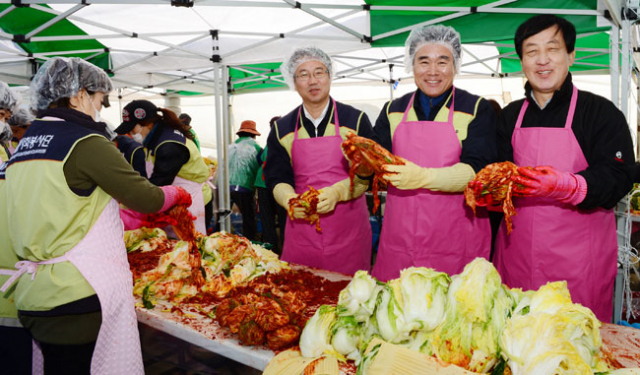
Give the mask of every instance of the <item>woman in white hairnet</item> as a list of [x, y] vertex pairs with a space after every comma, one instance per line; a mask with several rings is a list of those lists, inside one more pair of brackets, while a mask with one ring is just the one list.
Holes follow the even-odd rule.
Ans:
[[17, 110], [13, 112], [9, 122], [10, 127], [13, 134], [11, 141], [8, 147], [10, 154], [14, 154], [17, 145], [22, 138], [26, 130], [30, 125], [35, 118], [33, 112], [28, 108], [24, 106], [20, 106]]
[[[123, 239], [123, 227], [116, 200], [140, 212], [151, 213], [163, 211], [190, 196], [183, 189], [170, 186], [156, 187], [132, 169], [108, 138], [106, 124], [100, 121], [101, 102], [112, 89], [110, 78], [99, 68], [79, 58], [55, 58], [47, 61], [38, 71], [31, 83], [32, 105], [38, 112], [38, 117], [30, 126], [9, 162], [0, 168], [0, 207], [6, 208], [0, 214], [0, 274], [11, 276], [0, 288], [4, 297], [14, 299], [21, 325], [27, 328], [42, 350], [45, 374], [143, 374], [143, 368], [132, 291], [132, 278], [128, 265]], [[3, 370], [12, 363], [3, 362]]]
[[357, 178], [352, 194], [348, 175], [349, 165], [342, 153], [341, 144], [347, 133], [353, 133], [370, 138], [373, 132], [368, 117], [361, 111], [332, 99], [329, 95], [333, 68], [330, 57], [317, 47], [297, 48], [282, 64], [281, 70], [290, 87], [296, 90], [302, 99], [302, 104], [274, 123], [267, 142], [269, 151], [264, 170], [267, 187], [273, 189], [274, 198], [285, 210], [289, 208], [289, 200], [306, 191], [311, 186], [320, 191], [317, 211], [320, 215], [321, 232], [304, 220], [301, 212], [293, 212], [293, 219], [287, 219], [282, 257], [286, 261], [353, 275], [357, 270], [369, 270], [372, 238], [364, 192], [368, 186], [367, 182]]
[[489, 221], [485, 211], [476, 218], [470, 208], [465, 205], [462, 191], [478, 171], [497, 158], [495, 113], [488, 101], [453, 86], [453, 80], [460, 63], [461, 47], [459, 34], [451, 27], [437, 25], [413, 29], [405, 44], [405, 63], [407, 71], [413, 74], [418, 90], [385, 104], [374, 128], [376, 138], [385, 148], [406, 160], [406, 165], [385, 165], [389, 185], [378, 255], [372, 274], [382, 281], [397, 278], [402, 269], [414, 266], [428, 267], [451, 274], [459, 274], [467, 263], [477, 257], [489, 258], [491, 234]]
[[12, 132], [9, 124], [9, 120], [17, 108], [18, 97], [8, 86], [6, 83], [0, 81], [0, 163], [8, 161], [11, 154], [10, 149], [10, 144], [12, 137]]

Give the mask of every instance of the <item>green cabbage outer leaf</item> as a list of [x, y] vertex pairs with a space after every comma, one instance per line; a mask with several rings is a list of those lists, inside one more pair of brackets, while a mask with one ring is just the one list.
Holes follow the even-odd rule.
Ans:
[[412, 331], [410, 339], [400, 345], [412, 350], [426, 354], [432, 356], [433, 354], [431, 342], [433, 337], [433, 331], [429, 332], [421, 331]]
[[347, 357], [355, 361], [360, 361], [359, 343], [364, 325], [358, 323], [353, 316], [343, 316], [338, 318], [332, 328], [331, 333], [332, 336], [331, 343], [336, 352]]
[[302, 356], [309, 358], [315, 358], [320, 356], [325, 353], [333, 353], [335, 351], [331, 344], [331, 330], [336, 320], [335, 306], [322, 305], [316, 312], [311, 319], [308, 320], [301, 334], [299, 344]]
[[143, 227], [135, 230], [125, 231], [124, 236], [125, 246], [128, 252], [134, 251], [139, 249], [144, 252], [155, 250], [159, 240], [160, 242], [168, 240], [166, 234], [161, 228], [149, 228]]
[[340, 316], [354, 316], [357, 322], [365, 322], [374, 312], [378, 294], [382, 290], [382, 286], [372, 277], [365, 271], [360, 270], [356, 272], [351, 282], [340, 292], [337, 307], [337, 314]]
[[432, 331], [443, 321], [446, 302], [446, 296], [450, 281], [449, 277], [446, 273], [438, 272], [430, 268], [421, 268], [411, 267], [401, 271], [400, 284], [402, 299], [402, 306], [405, 324], [401, 329], [406, 332], [410, 332], [415, 330]]
[[404, 314], [402, 308], [402, 297], [399, 279], [391, 280], [384, 286], [377, 299], [375, 314], [378, 330], [383, 340], [392, 343], [398, 343], [407, 339], [409, 335], [403, 330], [405, 325]]
[[477, 258], [468, 264], [460, 275], [453, 276], [448, 291], [444, 322], [436, 328], [432, 342], [433, 350], [437, 357], [443, 361], [455, 364], [474, 372], [488, 372], [497, 361], [499, 350], [498, 341], [501, 334], [515, 304], [512, 294], [501, 283], [500, 276], [492, 264], [482, 258]]
[[372, 348], [367, 354], [362, 357], [362, 360], [357, 370], [356, 375], [365, 375], [369, 373], [368, 369], [373, 361], [377, 355], [382, 343], [379, 343]]

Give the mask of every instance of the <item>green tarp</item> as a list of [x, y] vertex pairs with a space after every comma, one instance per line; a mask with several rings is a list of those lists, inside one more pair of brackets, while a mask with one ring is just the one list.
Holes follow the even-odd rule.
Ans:
[[[25, 35], [32, 31], [41, 25], [56, 17], [51, 14], [27, 7], [18, 7], [5, 16], [0, 19], [0, 28], [5, 32], [16, 35]], [[88, 39], [84, 40], [64, 41], [28, 42], [17, 42], [21, 49], [28, 53], [36, 53], [59, 52], [88, 50], [105, 49], [104, 45], [94, 39]], [[37, 34], [38, 37], [69, 35], [87, 35], [85, 32], [66, 19], [58, 22]], [[90, 62], [104, 69], [110, 69], [108, 51], [87, 60]], [[86, 58], [95, 54], [95, 52], [90, 53], [74, 53], [61, 55], [68, 57], [77, 57]], [[0, 6], [0, 13], [13, 5], [5, 4]]]
[[[518, 26], [533, 14], [483, 13], [474, 13], [445, 21], [440, 23], [455, 28], [461, 35], [462, 43], [496, 42], [498, 44], [506, 44], [513, 45], [513, 37]], [[371, 10], [370, 17], [371, 33], [373, 37], [401, 28], [417, 24], [456, 13], [454, 12], [440, 12]], [[607, 50], [609, 46], [609, 35], [604, 32], [610, 28], [599, 28], [596, 24], [596, 16], [569, 15], [564, 17], [575, 25], [578, 34], [597, 32], [601, 33], [583, 38], [579, 38], [576, 44], [576, 48], [598, 48]], [[366, 0], [366, 4], [380, 6], [461, 7], [476, 7], [496, 2], [489, 0], [451, 0], [446, 2], [435, 0]], [[568, 9], [591, 10], [596, 10], [597, 0], [562, 1], [554, 0], [520, 0], [501, 7], [506, 8]], [[598, 54], [602, 52], [577, 52], [577, 61], [588, 64], [577, 64], [572, 67], [572, 71], [603, 69], [603, 67], [590, 64], [603, 64], [608, 66], [609, 60], [608, 54], [588, 58], [584, 57]], [[372, 47], [403, 46], [409, 31], [373, 41]], [[517, 72], [522, 70], [516, 54], [512, 58], [502, 59], [502, 72], [506, 73]], [[513, 47], [498, 47], [501, 54], [516, 51]]]

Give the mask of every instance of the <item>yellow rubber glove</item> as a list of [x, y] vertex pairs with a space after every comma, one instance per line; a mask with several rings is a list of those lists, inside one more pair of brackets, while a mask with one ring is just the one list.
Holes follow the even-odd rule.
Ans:
[[274, 200], [275, 198], [276, 202], [286, 209], [293, 218], [297, 219], [301, 219], [305, 218], [304, 208], [300, 207], [294, 208], [293, 212], [289, 212], [289, 200], [298, 196], [295, 192], [294, 188], [290, 185], [285, 183], [278, 183], [273, 190]]
[[435, 191], [452, 192], [462, 192], [468, 183], [475, 175], [473, 168], [467, 164], [463, 163], [458, 163], [452, 166], [440, 168], [423, 168], [403, 158], [405, 165], [386, 165], [382, 167], [388, 172], [396, 172], [387, 174], [382, 177], [398, 189], [409, 190], [425, 188]]
[[432, 178], [430, 170], [432, 168], [423, 168], [410, 161], [403, 159], [406, 163], [403, 165], [394, 165], [388, 164], [383, 166], [383, 169], [387, 172], [391, 172], [383, 175], [384, 179], [398, 189], [407, 190], [411, 190], [425, 188], [428, 184], [432, 182]]
[[332, 212], [338, 202], [345, 201], [359, 197], [368, 189], [368, 180], [363, 180], [355, 176], [354, 181], [354, 190], [352, 195], [350, 188], [350, 182], [349, 178], [340, 181], [330, 186], [321, 189], [318, 197], [319, 201], [317, 208], [317, 212], [321, 214]]

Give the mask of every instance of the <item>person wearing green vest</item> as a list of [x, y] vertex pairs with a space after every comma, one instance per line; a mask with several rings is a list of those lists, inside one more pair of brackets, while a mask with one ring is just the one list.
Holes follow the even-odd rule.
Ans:
[[199, 151], [201, 151], [200, 143], [196, 133], [194, 129], [192, 128], [190, 124], [192, 120], [192, 118], [186, 113], [181, 113], [179, 117], [180, 121], [187, 127], [189, 132], [192, 134], [194, 143], [195, 143]]
[[6, 83], [0, 81], [0, 163], [8, 161], [11, 155], [10, 148], [10, 143], [12, 139], [12, 131], [9, 122], [12, 115], [17, 109], [17, 95], [10, 89]]
[[[130, 133], [133, 139], [144, 146], [146, 157], [146, 170], [149, 181], [158, 186], [164, 186], [173, 185], [182, 187], [191, 194], [193, 205], [188, 209], [195, 218], [194, 223], [197, 231], [206, 234], [205, 214], [204, 206], [211, 198], [211, 190], [205, 183], [209, 176], [209, 170], [195, 144], [190, 133], [173, 111], [165, 108], [158, 108], [152, 102], [145, 100], [135, 100], [126, 105], [122, 112], [123, 123], [114, 131], [118, 134], [122, 135]], [[136, 213], [129, 212], [133, 217]]]
[[[283, 238], [286, 219], [286, 211], [282, 206], [278, 205], [273, 196], [272, 190], [267, 188], [266, 181], [264, 174], [264, 167], [266, 164], [268, 146], [267, 145], [258, 155], [259, 169], [256, 177], [255, 184], [258, 194], [258, 199], [260, 219], [262, 224], [262, 241], [274, 245], [275, 250], [279, 255], [281, 252], [281, 243], [276, 228], [276, 217], [277, 217], [280, 230], [280, 238]], [[275, 116], [269, 122], [271, 130], [275, 123], [282, 116]]]
[[[132, 290], [132, 276], [128, 265], [118, 202], [144, 213], [162, 212], [177, 204], [190, 204], [190, 196], [182, 188], [154, 186], [132, 169], [109, 139], [106, 124], [99, 120], [103, 97], [114, 88], [107, 74], [99, 68], [79, 58], [64, 58], [57, 57], [46, 61], [31, 81], [32, 107], [38, 111], [38, 118], [31, 124], [9, 162], [0, 166], [0, 248], [0, 302], [4, 314], [10, 311], [30, 333], [44, 356], [44, 371], [48, 374], [74, 374], [105, 373], [144, 374]], [[2, 361], [2, 372], [17, 373], [9, 369], [15, 363]]]
[[259, 167], [258, 156], [262, 149], [254, 139], [261, 134], [256, 130], [256, 123], [251, 120], [246, 120], [241, 123], [240, 130], [236, 133], [239, 137], [228, 149], [230, 189], [231, 201], [237, 205], [240, 210], [242, 217], [242, 235], [251, 240], [257, 240], [256, 210], [254, 185]]
[[462, 192], [478, 171], [490, 163], [497, 161], [497, 136], [495, 112], [487, 100], [454, 86], [454, 78], [459, 69], [462, 49], [459, 33], [449, 26], [431, 25], [413, 28], [405, 43], [405, 69], [414, 76], [417, 90], [385, 104], [374, 126], [376, 138], [382, 146], [405, 160], [405, 165], [385, 165], [386, 179], [389, 185], [377, 259], [372, 272], [373, 276], [384, 281], [399, 277], [401, 270], [408, 267], [427, 267], [451, 274], [459, 274], [467, 263], [478, 257], [489, 258], [491, 234], [487, 212], [475, 214], [465, 204]]
[[12, 154], [17, 146], [18, 143], [22, 138], [26, 130], [35, 118], [31, 110], [25, 107], [20, 107], [14, 112], [9, 120], [9, 124], [11, 128], [13, 135], [11, 142], [9, 146], [9, 152]]

